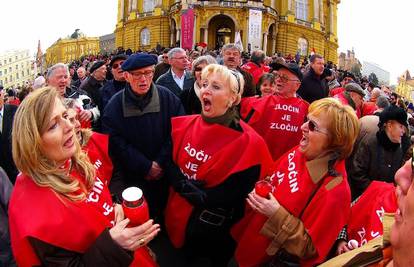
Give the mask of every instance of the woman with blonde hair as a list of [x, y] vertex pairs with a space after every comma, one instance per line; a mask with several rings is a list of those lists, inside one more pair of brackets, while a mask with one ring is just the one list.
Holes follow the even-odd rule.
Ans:
[[341, 104], [338, 100], [331, 98], [325, 98], [314, 102], [310, 105], [307, 120], [301, 127], [303, 135], [300, 144], [282, 156], [273, 166], [273, 173], [268, 180], [274, 187], [273, 192], [269, 193], [267, 197], [263, 197], [253, 190], [247, 198], [250, 209], [242, 220], [233, 230], [233, 234], [238, 240], [238, 246], [236, 251], [235, 258], [240, 267], [257, 266], [273, 260], [272, 266], [314, 266], [324, 261], [335, 241], [342, 227], [346, 224], [350, 211], [350, 191], [347, 179], [344, 160], [349, 156], [358, 133], [358, 120], [352, 108]]
[[16, 181], [9, 208], [11, 240], [13, 250], [18, 266], [50, 265], [57, 266], [125, 266], [141, 264], [140, 266], [156, 266], [145, 246], [159, 232], [159, 227], [150, 220], [137, 227], [125, 228], [130, 221], [123, 218], [122, 207], [113, 205], [107, 185], [107, 179], [100, 175], [100, 170], [92, 165], [86, 153], [82, 151], [75, 134], [73, 125], [68, 121], [68, 114], [56, 90], [51, 87], [45, 87], [30, 94], [21, 104], [16, 114], [12, 132], [13, 158], [17, 167], [21, 172]]
[[199, 96], [202, 108], [201, 115], [195, 115], [172, 118], [172, 134], [173, 150], [172, 161], [166, 170], [166, 175], [170, 180], [172, 188], [167, 204], [165, 221], [168, 235], [174, 247], [183, 249], [190, 266], [194, 266], [197, 261], [203, 258], [209, 259], [212, 266], [226, 266], [234, 252], [235, 244], [230, 235], [230, 227], [243, 216], [244, 209], [243, 205], [244, 199], [251, 190], [255, 182], [265, 173], [267, 166], [271, 161], [271, 157], [263, 140], [252, 128], [239, 119], [236, 107], [239, 103], [243, 92], [244, 81], [240, 73], [232, 71], [223, 66], [215, 64], [210, 64], [204, 68], [201, 74], [202, 85]]

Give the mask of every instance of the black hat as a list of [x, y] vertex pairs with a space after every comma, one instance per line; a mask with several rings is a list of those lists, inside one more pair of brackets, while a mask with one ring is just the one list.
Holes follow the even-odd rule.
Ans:
[[156, 56], [152, 54], [140, 53], [130, 55], [127, 60], [123, 62], [122, 66], [122, 70], [127, 71], [135, 70], [149, 66], [156, 65], [158, 62], [157, 56]]
[[119, 54], [114, 56], [113, 56], [109, 64], [110, 67], [112, 67], [113, 63], [118, 60], [125, 60], [129, 57], [127, 55], [123, 54]]
[[15, 90], [11, 89], [10, 88], [7, 92], [8, 97], [16, 97], [16, 93]]
[[282, 68], [284, 68], [286, 69], [295, 75], [301, 82], [303, 78], [302, 72], [300, 70], [299, 66], [295, 63], [276, 63], [273, 68], [273, 69], [278, 70]]
[[90, 75], [91, 74], [96, 70], [105, 64], [105, 61], [100, 60], [95, 62], [94, 63], [90, 68], [89, 71]]
[[382, 111], [379, 115], [380, 121], [380, 125], [382, 125], [388, 121], [390, 120], [394, 120], [407, 127], [407, 113], [401, 108], [394, 105], [390, 105]]
[[357, 93], [363, 97], [365, 96], [365, 93], [361, 86], [359, 84], [352, 82], [345, 85], [345, 90], [348, 92], [353, 92]]

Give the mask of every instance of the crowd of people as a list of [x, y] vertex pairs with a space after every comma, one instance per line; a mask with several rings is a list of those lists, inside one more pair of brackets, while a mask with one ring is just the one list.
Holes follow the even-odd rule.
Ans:
[[[268, 57], [260, 49], [246, 55], [234, 44], [226, 44], [218, 51], [195, 50], [187, 51], [178, 47], [150, 53], [119, 49], [111, 56], [89, 56], [67, 64], [58, 62], [36, 78], [32, 85], [18, 90], [0, 88], [0, 187], [1, 193], [0, 264], [6, 266], [202, 266], [254, 267], [260, 266], [358, 266], [369, 263], [409, 266], [414, 259], [410, 253], [413, 223], [412, 207], [413, 149], [411, 136], [414, 132], [414, 105], [385, 86], [379, 87], [366, 79], [341, 71], [317, 53], [305, 59], [278, 56]], [[122, 208], [123, 192], [128, 187], [140, 187], [149, 208], [149, 220], [139, 225], [131, 225]]]

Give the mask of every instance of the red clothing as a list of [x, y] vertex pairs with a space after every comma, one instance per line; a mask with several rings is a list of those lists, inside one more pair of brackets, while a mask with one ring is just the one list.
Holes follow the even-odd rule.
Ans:
[[335, 88], [331, 90], [330, 89], [329, 96], [332, 97], [338, 94], [345, 92], [346, 89], [342, 87], [338, 87], [336, 88]]
[[242, 66], [241, 67], [243, 70], [249, 72], [253, 77], [254, 83], [256, 86], [259, 80], [262, 75], [269, 72], [269, 67], [262, 64], [259, 66], [256, 64], [252, 62], [248, 62]]
[[82, 148], [87, 154], [91, 162], [95, 167], [100, 169], [101, 176], [106, 176], [102, 177], [107, 181], [106, 185], [108, 185], [112, 176], [113, 166], [112, 162], [109, 156], [108, 148], [109, 142], [109, 135], [93, 132], [86, 145]]
[[8, 100], [8, 104], [19, 106], [20, 104], [20, 100], [17, 98], [14, 99], [9, 101]]
[[[41, 265], [29, 242], [28, 237], [33, 237], [55, 246], [68, 250], [82, 253], [86, 251], [105, 228], [111, 228], [114, 224], [114, 210], [110, 192], [107, 185], [109, 174], [104, 173], [106, 167], [95, 163], [97, 174], [93, 188], [87, 195], [87, 200], [74, 202], [59, 196], [50, 188], [37, 186], [29, 176], [23, 174], [19, 175], [10, 201], [9, 210], [10, 230], [13, 252], [19, 266], [26, 266]], [[141, 266], [152, 267], [156, 265], [145, 246], [135, 251], [134, 260], [131, 266]], [[83, 178], [75, 169], [71, 171], [70, 176], [78, 180], [81, 184], [85, 183]]]
[[395, 188], [394, 184], [377, 181], [373, 181], [357, 201], [354, 206], [351, 207], [351, 215], [348, 224], [347, 232], [348, 232], [348, 240], [355, 240], [358, 242], [358, 246], [362, 246], [372, 239], [377, 237], [383, 235], [383, 229], [382, 218], [385, 213], [394, 213], [398, 209], [395, 193]]
[[271, 95], [255, 100], [250, 101], [246, 103], [242, 103], [240, 115], [245, 118], [253, 108], [254, 112], [248, 123], [257, 133], [263, 137], [272, 155], [273, 160], [277, 160], [281, 156], [295, 146], [298, 145], [303, 135], [302, 134], [301, 127], [308, 113], [309, 104], [305, 101], [299, 98], [283, 98], [275, 95]]
[[[205, 182], [204, 186], [207, 188], [216, 186], [224, 181], [232, 174], [241, 171], [258, 164], [262, 164], [261, 173], [263, 177], [266, 174], [271, 161], [270, 155], [262, 138], [255, 133], [253, 129], [243, 122], [239, 122], [244, 132], [240, 132], [218, 124], [208, 124], [198, 115], [192, 116], [178, 117], [172, 119], [173, 160], [176, 165], [180, 167], [182, 173], [188, 178]], [[166, 227], [168, 233], [171, 241], [175, 247], [180, 247], [184, 244], [186, 225], [194, 207], [176, 192], [171, 190], [167, 204], [165, 217]]]
[[371, 115], [375, 114], [374, 113], [378, 108], [375, 103], [376, 102], [364, 102], [362, 108], [362, 116]]
[[[313, 244], [317, 251], [317, 256], [307, 260], [301, 260], [301, 266], [313, 266], [324, 261], [336, 238], [342, 227], [346, 224], [350, 209], [350, 190], [347, 181], [344, 161], [337, 162], [334, 167], [337, 173], [343, 176], [337, 177], [333, 177], [326, 173], [320, 182], [316, 184], [311, 179], [307, 166], [308, 162], [300, 151], [298, 146], [284, 155], [275, 163], [274, 170], [274, 178], [272, 182], [275, 187], [273, 194], [282, 206], [286, 209], [294, 216], [301, 219], [311, 238]], [[235, 253], [235, 257], [240, 267], [245, 267], [258, 266], [270, 260], [270, 256], [266, 254], [266, 249], [272, 241], [259, 232], [268, 218], [265, 216], [249, 209], [249, 211], [238, 225], [233, 229], [234, 236], [238, 241], [238, 245]], [[335, 179], [339, 179], [338, 184], [333, 187], [326, 186]], [[314, 192], [312, 199], [308, 201]]]
[[358, 119], [362, 117], [362, 110], [359, 108], [356, 109], [356, 111], [354, 107], [352, 107], [352, 106], [348, 100], [345, 96], [344, 93], [341, 93], [334, 95], [334, 98], [338, 99], [342, 104], [351, 106], [355, 111], [358, 118]]

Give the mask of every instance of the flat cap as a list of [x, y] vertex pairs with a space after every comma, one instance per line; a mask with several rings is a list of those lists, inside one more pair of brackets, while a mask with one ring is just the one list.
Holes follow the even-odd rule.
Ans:
[[110, 67], [112, 67], [112, 65], [113, 65], [115, 61], [120, 60], [125, 60], [129, 57], [127, 55], [123, 54], [119, 54], [114, 56], [113, 56], [109, 64]]
[[99, 60], [95, 62], [94, 62], [92, 66], [90, 67], [89, 72], [90, 73], [92, 74], [93, 72], [105, 64], [105, 61]]
[[155, 65], [158, 63], [157, 56], [152, 54], [141, 53], [137, 53], [129, 56], [127, 60], [123, 62], [122, 67], [121, 65], [122, 70], [127, 71], [135, 70], [149, 66]]
[[348, 92], [354, 92], [362, 96], [363, 98], [365, 95], [365, 93], [361, 86], [359, 84], [351, 82], [351, 83], [346, 84], [345, 86], [345, 90]]

